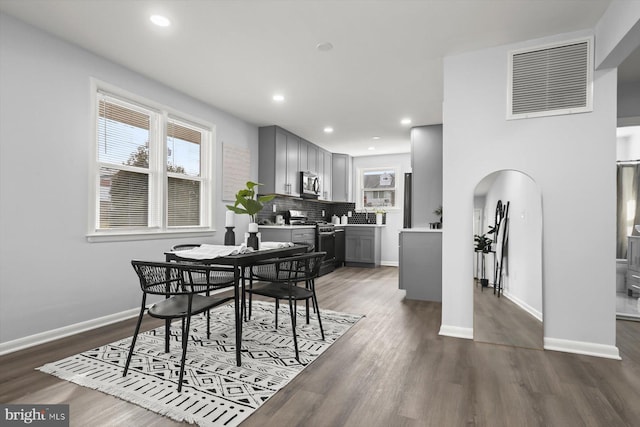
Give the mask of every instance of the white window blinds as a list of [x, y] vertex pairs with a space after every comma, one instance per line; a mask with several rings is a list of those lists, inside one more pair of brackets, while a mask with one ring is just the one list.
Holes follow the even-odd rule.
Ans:
[[211, 176], [210, 163], [204, 156], [211, 153], [207, 146], [211, 144], [211, 129], [171, 115], [166, 112], [99, 91], [97, 95], [96, 118], [96, 148], [97, 178], [95, 232], [140, 231], [168, 231], [172, 228], [197, 228], [210, 227]]

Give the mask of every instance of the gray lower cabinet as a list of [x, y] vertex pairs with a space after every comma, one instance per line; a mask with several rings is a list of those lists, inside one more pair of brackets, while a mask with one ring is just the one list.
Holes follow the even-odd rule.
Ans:
[[375, 267], [380, 266], [381, 260], [381, 227], [371, 226], [347, 226], [345, 232], [345, 266]]
[[261, 235], [261, 241], [267, 241], [286, 242], [303, 243], [311, 246], [315, 246], [315, 227], [299, 227], [293, 228], [289, 227], [285, 228], [273, 227], [259, 227], [259, 231]]
[[434, 301], [442, 301], [442, 232], [436, 230], [430, 231], [406, 231], [402, 230], [399, 237], [399, 288], [406, 290], [406, 299]]

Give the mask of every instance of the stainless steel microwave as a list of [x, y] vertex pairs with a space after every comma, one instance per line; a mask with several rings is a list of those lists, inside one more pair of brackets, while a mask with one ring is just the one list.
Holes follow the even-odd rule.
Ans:
[[311, 172], [306, 172], [302, 171], [304, 172], [300, 172], [300, 193], [301, 197], [306, 198], [318, 198], [320, 192], [320, 188], [319, 177], [315, 174]]

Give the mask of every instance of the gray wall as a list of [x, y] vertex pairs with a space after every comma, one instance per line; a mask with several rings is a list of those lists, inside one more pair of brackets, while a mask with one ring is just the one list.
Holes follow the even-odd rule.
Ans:
[[[617, 92], [618, 96], [617, 105], [617, 117], [620, 119], [633, 118], [640, 119], [640, 83], [628, 83], [624, 84], [619, 84]], [[635, 123], [636, 125], [640, 124], [636, 119]]]
[[[412, 204], [412, 227], [427, 227], [430, 223], [439, 221], [439, 217], [432, 212], [442, 204], [442, 194], [443, 152], [442, 125], [431, 125], [411, 128]], [[443, 212], [443, 224], [445, 216], [447, 212]]]
[[[139, 306], [140, 289], [130, 264], [131, 259], [162, 259], [164, 251], [176, 243], [184, 241], [219, 243], [223, 240], [225, 209], [220, 200], [222, 180], [221, 142], [251, 148], [252, 179], [257, 179], [258, 131], [256, 127], [68, 43], [52, 37], [6, 15], [0, 15], [0, 343], [122, 312]], [[215, 166], [216, 170], [215, 225], [219, 231], [209, 237], [92, 243], [86, 241], [89, 201], [89, 152], [93, 142], [91, 117], [90, 76], [216, 125]]]

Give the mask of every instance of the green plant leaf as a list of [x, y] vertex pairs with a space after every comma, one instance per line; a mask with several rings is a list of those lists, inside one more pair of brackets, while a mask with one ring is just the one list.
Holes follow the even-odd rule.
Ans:
[[273, 195], [269, 195], [259, 196], [258, 199], [261, 203], [265, 203], [270, 201], [274, 199], [276, 196], [274, 193]]

